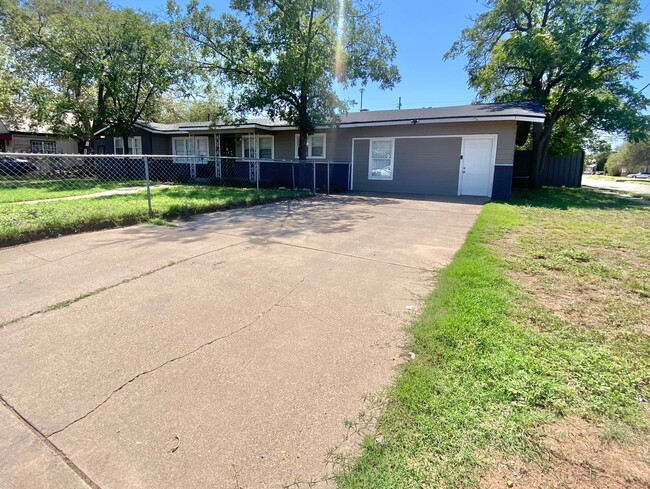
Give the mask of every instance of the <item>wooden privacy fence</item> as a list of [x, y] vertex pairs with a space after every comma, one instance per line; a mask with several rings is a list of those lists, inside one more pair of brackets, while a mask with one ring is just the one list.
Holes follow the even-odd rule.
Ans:
[[[572, 155], [564, 156], [549, 156], [544, 166], [540, 180], [541, 185], [559, 187], [563, 186], [570, 187], [580, 187], [582, 177], [585, 155], [583, 151]], [[530, 177], [533, 158], [532, 151], [516, 151], [515, 154], [513, 178], [513, 187], [517, 188], [528, 187], [530, 181]]]

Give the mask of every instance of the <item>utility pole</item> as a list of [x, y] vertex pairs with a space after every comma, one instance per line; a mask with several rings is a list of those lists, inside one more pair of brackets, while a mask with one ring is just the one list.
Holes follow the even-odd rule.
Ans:
[[363, 95], [365, 91], [365, 88], [361, 88], [360, 91], [361, 95], [360, 104], [360, 110], [363, 110]]
[[401, 110], [402, 106], [402, 99], [400, 95], [398, 105], [398, 110]]

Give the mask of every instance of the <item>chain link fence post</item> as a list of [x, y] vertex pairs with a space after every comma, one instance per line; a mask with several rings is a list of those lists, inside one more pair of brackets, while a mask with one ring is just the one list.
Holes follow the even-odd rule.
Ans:
[[351, 191], [352, 189], [352, 165], [353, 164], [349, 163], [347, 165], [348, 172], [347, 187], [347, 191]]
[[312, 160], [313, 174], [313, 194], [316, 195], [316, 164], [315, 160]]
[[152, 216], [152, 210], [151, 197], [150, 184], [149, 171], [148, 158], [146, 155], [144, 158], [144, 165], [146, 185], [147, 196], [148, 208], [148, 215], [150, 219]]
[[330, 192], [330, 162], [327, 162], [327, 193], [329, 196]]
[[260, 161], [258, 160], [257, 159], [255, 163], [256, 177], [256, 193], [259, 194], [260, 188], [259, 189], [260, 177]]

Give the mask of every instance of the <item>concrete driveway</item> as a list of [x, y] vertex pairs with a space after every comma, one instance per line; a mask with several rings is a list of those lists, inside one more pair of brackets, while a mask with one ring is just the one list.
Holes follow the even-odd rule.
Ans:
[[106, 488], [171, 487], [263, 488], [320, 478], [329, 472], [324, 462], [327, 449], [342, 442], [345, 434], [344, 420], [355, 418], [365, 393], [378, 392], [392, 380], [404, 340], [403, 330], [432, 286], [436, 271], [448, 263], [481, 209], [481, 199], [413, 200], [375, 196], [339, 196], [276, 204], [205, 215], [173, 227], [140, 226], [67, 237], [0, 250], [0, 458], [0, 487]]

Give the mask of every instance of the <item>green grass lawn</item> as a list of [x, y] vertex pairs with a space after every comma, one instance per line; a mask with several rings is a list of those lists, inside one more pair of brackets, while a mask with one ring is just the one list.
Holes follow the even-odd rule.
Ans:
[[[582, 189], [544, 189], [501, 203], [487, 203], [453, 262], [441, 272], [420, 318], [411, 326], [409, 348], [417, 357], [404, 365], [395, 385], [387, 391], [385, 406], [374, 433], [366, 437], [360, 458], [341, 464], [338, 479], [341, 488], [477, 488], [500, 460], [536, 461], [553, 473], [553, 458], [549, 458], [541, 434], [543, 427], [574, 416], [586, 420], [606, 439], [629, 440], [639, 433], [647, 434], [648, 419], [645, 399], [650, 399], [650, 207]], [[624, 482], [620, 487], [645, 487]]]
[[[129, 225], [149, 220], [145, 191], [132, 194], [30, 204], [10, 203], [0, 204], [0, 247], [42, 238], [99, 229]], [[193, 186], [180, 185], [172, 187], [152, 189], [153, 223], [159, 223], [163, 220], [233, 207], [304, 195], [295, 191], [261, 189], [257, 195], [255, 189], [205, 186]]]
[[90, 194], [123, 187], [145, 186], [145, 180], [106, 180], [90, 178], [84, 179], [78, 178], [76, 179], [54, 180], [39, 179], [15, 180], [0, 180], [0, 203], [5, 203], [55, 198]]

